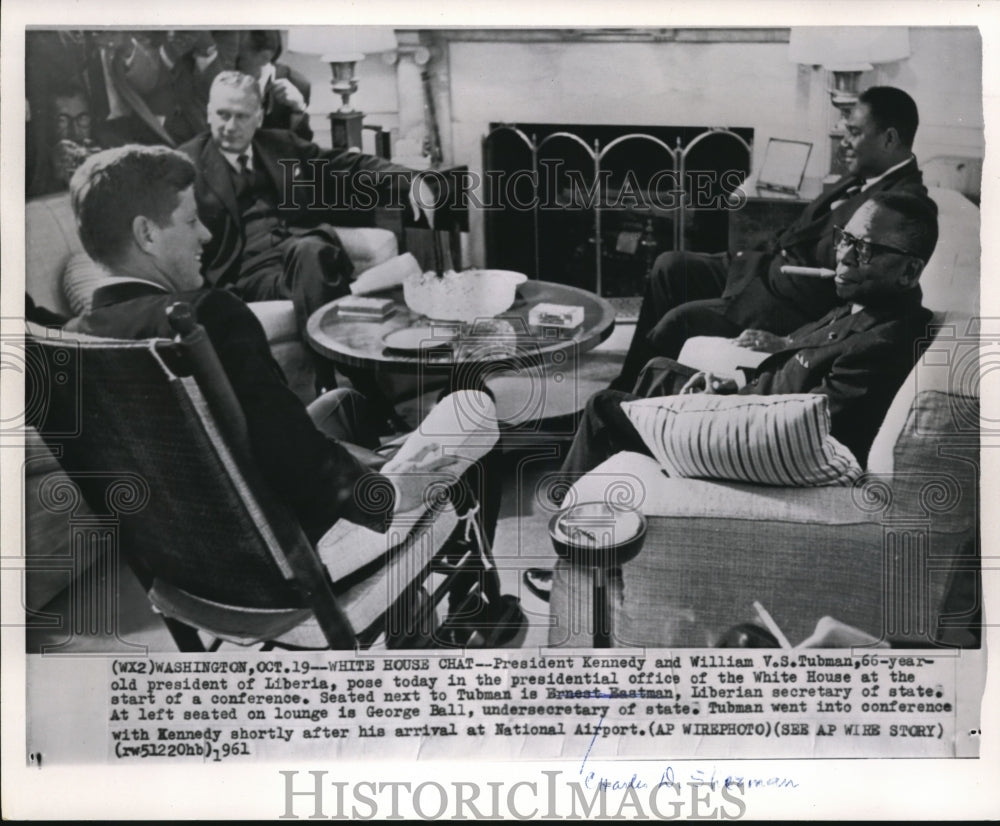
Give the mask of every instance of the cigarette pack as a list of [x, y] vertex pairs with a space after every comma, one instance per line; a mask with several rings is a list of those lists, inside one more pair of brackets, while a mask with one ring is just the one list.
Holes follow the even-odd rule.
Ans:
[[584, 311], [582, 307], [576, 306], [546, 303], [541, 303], [530, 309], [528, 321], [530, 325], [545, 328], [556, 328], [562, 330], [574, 330], [582, 324], [584, 319]]
[[346, 296], [337, 303], [337, 311], [340, 316], [352, 319], [365, 319], [381, 321], [393, 313], [393, 299], [362, 296]]

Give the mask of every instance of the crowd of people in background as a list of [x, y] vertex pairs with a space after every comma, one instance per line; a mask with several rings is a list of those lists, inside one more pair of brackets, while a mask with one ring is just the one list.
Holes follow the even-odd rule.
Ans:
[[258, 79], [265, 113], [264, 128], [288, 129], [307, 141], [313, 137], [307, 112], [311, 86], [305, 77], [279, 60], [283, 48], [278, 30], [206, 30], [108, 31], [28, 31], [26, 38], [26, 193], [30, 197], [66, 189], [70, 176], [85, 158], [102, 149], [133, 143], [177, 147], [207, 129], [206, 108], [211, 81], [223, 70], [237, 69]]

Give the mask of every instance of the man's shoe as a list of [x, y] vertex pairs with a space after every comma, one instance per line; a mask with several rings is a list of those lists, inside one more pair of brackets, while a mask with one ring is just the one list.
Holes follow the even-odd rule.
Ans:
[[551, 569], [531, 568], [524, 571], [522, 578], [525, 585], [534, 595], [545, 602], [549, 602], [552, 585], [553, 573]]

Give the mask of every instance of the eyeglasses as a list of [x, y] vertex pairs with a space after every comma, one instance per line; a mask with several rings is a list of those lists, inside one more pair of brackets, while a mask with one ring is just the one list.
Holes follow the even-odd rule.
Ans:
[[834, 226], [834, 241], [837, 248], [846, 247], [854, 250], [860, 264], [867, 266], [875, 255], [881, 253], [893, 253], [911, 256], [923, 260], [920, 256], [917, 256], [911, 252], [900, 248], [856, 237], [839, 226]]
[[77, 129], [83, 131], [90, 129], [91, 125], [91, 115], [88, 113], [82, 113], [75, 116], [64, 114], [60, 114], [56, 116], [56, 123], [59, 128], [66, 130], [72, 125]]

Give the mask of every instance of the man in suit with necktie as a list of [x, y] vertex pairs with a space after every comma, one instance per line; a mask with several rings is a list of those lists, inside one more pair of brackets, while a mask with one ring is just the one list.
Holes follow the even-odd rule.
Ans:
[[834, 226], [844, 226], [857, 209], [878, 193], [888, 191], [913, 193], [933, 208], [911, 149], [918, 123], [917, 105], [907, 93], [894, 87], [872, 87], [862, 93], [847, 122], [841, 147], [848, 172], [833, 188], [808, 205], [798, 219], [771, 241], [768, 249], [739, 252], [732, 258], [726, 253], [710, 255], [691, 253], [665, 253], [658, 258], [649, 277], [634, 336], [619, 377], [611, 384], [612, 389], [631, 391], [645, 362], [656, 356], [676, 357], [686, 339], [699, 335], [733, 337], [750, 327], [782, 335], [822, 316], [838, 303], [834, 280], [782, 273], [783, 265], [833, 269], [835, 262]]
[[[877, 194], [860, 206], [845, 226], [834, 231], [836, 274], [832, 281], [838, 305], [825, 315], [784, 336], [757, 329], [744, 330], [737, 343], [771, 355], [737, 381], [694, 370], [667, 357], [654, 358], [644, 367], [633, 394], [608, 388], [590, 397], [576, 435], [559, 472], [566, 485], [553, 485], [552, 491], [563, 491], [614, 454], [625, 451], [653, 455], [621, 406], [624, 401], [683, 393], [736, 394], [755, 396], [810, 393], [827, 397], [832, 436], [849, 448], [863, 467], [876, 434], [894, 398], [930, 339], [927, 329], [933, 314], [923, 306], [919, 278], [938, 241], [937, 215], [925, 199], [910, 193], [890, 191]], [[532, 568], [525, 571], [522, 579], [532, 592], [547, 601], [552, 576], [548, 569]]]
[[[299, 331], [303, 331], [310, 314], [320, 306], [347, 293], [354, 268], [331, 222], [341, 226], [370, 224], [372, 209], [379, 205], [404, 206], [416, 172], [379, 158], [352, 151], [325, 151], [285, 130], [261, 128], [264, 116], [260, 86], [254, 77], [237, 71], [224, 71], [215, 77], [209, 95], [208, 114], [209, 130], [178, 148], [192, 160], [197, 171], [195, 190], [199, 218], [212, 234], [202, 257], [204, 278], [212, 285], [229, 289], [245, 301], [292, 299]], [[429, 211], [433, 197], [428, 192], [420, 195], [420, 205]], [[410, 202], [416, 214], [418, 207], [411, 196]]]

